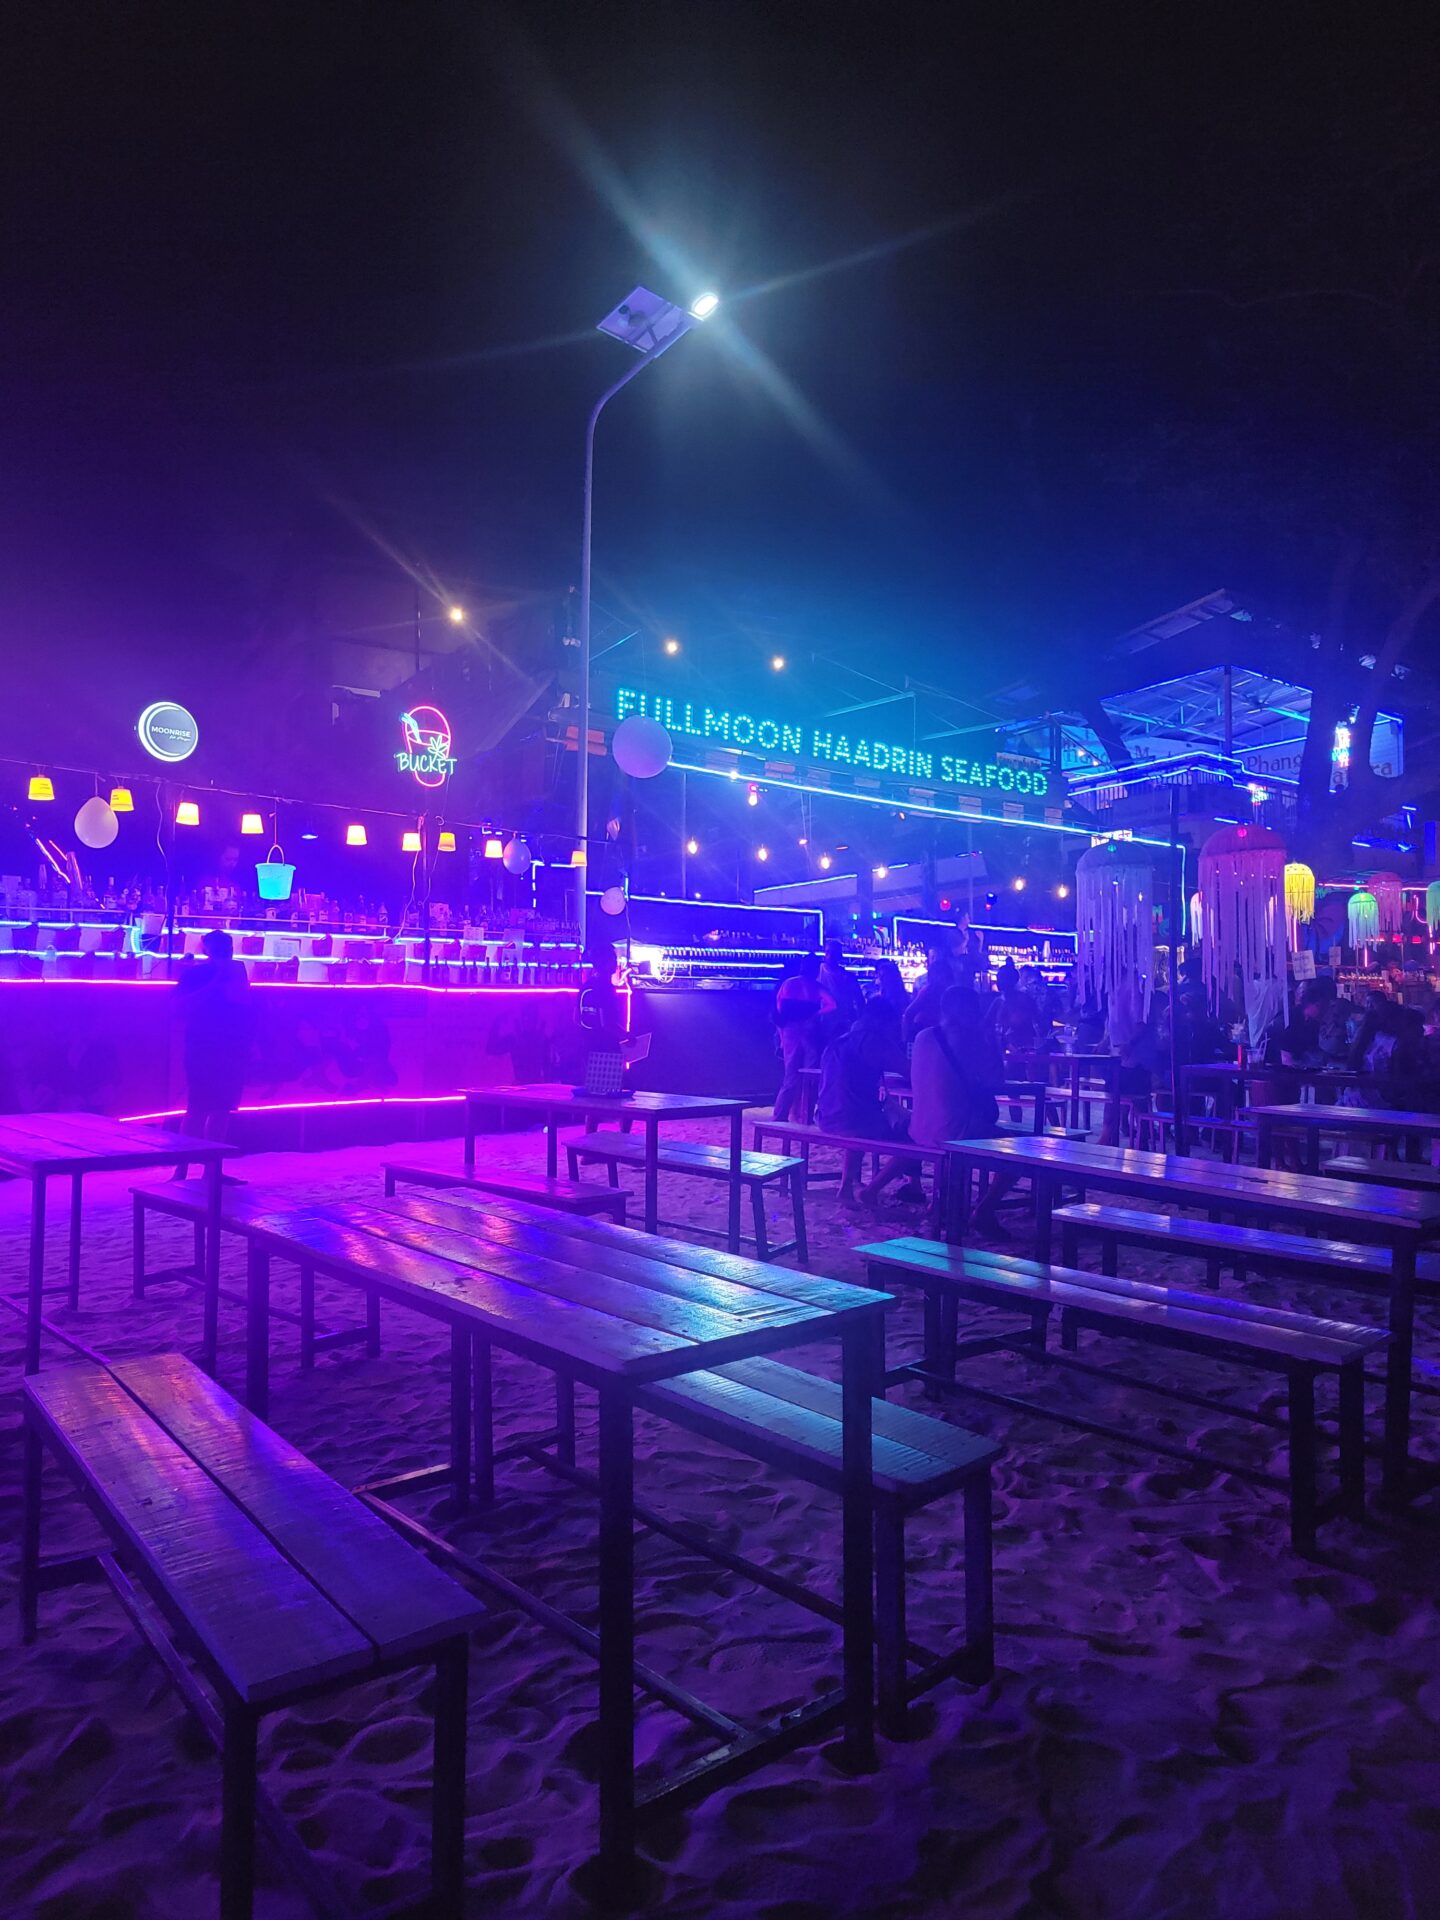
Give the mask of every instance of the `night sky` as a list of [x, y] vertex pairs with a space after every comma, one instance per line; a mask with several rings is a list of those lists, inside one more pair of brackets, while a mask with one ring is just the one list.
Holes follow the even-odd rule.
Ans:
[[683, 301], [713, 284], [724, 313], [627, 392], [602, 427], [596, 593], [605, 613], [738, 664], [775, 646], [985, 692], [1037, 664], [1061, 698], [1100, 640], [1222, 584], [1304, 619], [1347, 523], [1430, 510], [1436, 440], [1436, 66], [1423, 9], [717, 4], [671, 6], [173, 5], [5, 9], [4, 514], [0, 614], [22, 653], [44, 644], [64, 672], [96, 645], [135, 651], [230, 647], [277, 575], [376, 544], [475, 590], [558, 595], [577, 569], [580, 437], [588, 404], [626, 361], [593, 323], [638, 281]]

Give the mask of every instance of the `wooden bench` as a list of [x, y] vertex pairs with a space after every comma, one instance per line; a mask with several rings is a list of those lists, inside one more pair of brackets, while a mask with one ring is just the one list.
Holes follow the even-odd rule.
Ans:
[[943, 1176], [945, 1149], [926, 1147], [906, 1140], [890, 1142], [869, 1137], [844, 1135], [826, 1131], [815, 1124], [757, 1116], [752, 1120], [754, 1149], [759, 1152], [767, 1139], [779, 1141], [783, 1153], [789, 1155], [797, 1142], [800, 1147], [801, 1173], [799, 1178], [803, 1188], [812, 1176], [810, 1167], [811, 1151], [815, 1145], [822, 1145], [843, 1153], [854, 1153], [879, 1159], [892, 1157], [915, 1161], [921, 1167], [928, 1165], [934, 1168], [937, 1181]]
[[[204, 1292], [205, 1286], [205, 1229], [208, 1208], [203, 1192], [192, 1183], [180, 1181], [132, 1187], [132, 1294], [139, 1300], [152, 1285], [173, 1282]], [[300, 1266], [298, 1311], [271, 1303], [270, 1315], [299, 1326], [301, 1370], [311, 1371], [318, 1353], [364, 1342], [369, 1357], [380, 1353], [379, 1300], [374, 1291], [367, 1295], [365, 1326], [316, 1332], [314, 1269]], [[147, 1269], [147, 1217], [151, 1212], [191, 1223], [194, 1235], [192, 1264]], [[221, 1199], [221, 1231], [241, 1232], [250, 1221], [294, 1202], [288, 1195], [248, 1185], [223, 1188]], [[221, 1286], [217, 1296], [244, 1305], [248, 1294]]]
[[[751, 1199], [754, 1239], [758, 1259], [771, 1260], [794, 1250], [801, 1266], [808, 1266], [808, 1244], [805, 1216], [805, 1167], [803, 1159], [755, 1151], [740, 1156], [740, 1178]], [[618, 1167], [645, 1168], [646, 1147], [641, 1137], [606, 1129], [590, 1132], [575, 1132], [562, 1136], [571, 1180], [577, 1182], [580, 1162], [604, 1163], [613, 1187], [618, 1190]], [[656, 1163], [660, 1171], [729, 1183], [731, 1171], [730, 1149], [722, 1146], [676, 1141], [660, 1144]], [[771, 1247], [765, 1215], [764, 1189], [771, 1184], [786, 1184], [791, 1196], [794, 1240]]]
[[[872, 1481], [875, 1501], [877, 1692], [881, 1728], [894, 1737], [904, 1732], [908, 1702], [951, 1675], [979, 1685], [994, 1673], [990, 1469], [1002, 1450], [995, 1443], [915, 1411], [877, 1399], [872, 1402]], [[838, 1495], [842, 1479], [841, 1389], [839, 1384], [779, 1362], [754, 1359], [679, 1378], [641, 1391], [637, 1404], [705, 1437]], [[958, 1488], [964, 1495], [965, 1631], [961, 1645], [943, 1657], [911, 1642], [906, 1630], [904, 1532], [906, 1517]], [[829, 1619], [839, 1620], [839, 1608], [788, 1579], [721, 1548], [693, 1530], [662, 1523], [664, 1530]], [[910, 1676], [912, 1661], [922, 1669]]]
[[[263, 1714], [391, 1672], [433, 1664], [435, 1705], [432, 1888], [435, 1911], [458, 1914], [463, 1900], [467, 1641], [485, 1609], [356, 1499], [179, 1355], [161, 1355], [107, 1367], [84, 1362], [26, 1378], [22, 1607], [24, 1638], [34, 1640], [40, 1594], [99, 1574], [107, 1580], [222, 1756], [221, 1920], [248, 1920], [253, 1908], [255, 1822], [261, 1817], [303, 1883], [332, 1912], [335, 1900], [316, 1887], [313, 1860], [257, 1781], [257, 1726]], [[41, 1564], [40, 1555], [42, 1449], [49, 1446], [111, 1541], [108, 1551]]]
[[584, 1216], [610, 1214], [618, 1224], [624, 1224], [627, 1195], [618, 1188], [574, 1179], [564, 1180], [522, 1172], [473, 1172], [465, 1169], [408, 1162], [385, 1161], [383, 1168], [386, 1195], [393, 1195], [398, 1181], [440, 1188], [465, 1187], [511, 1199], [533, 1202], [565, 1212]]
[[[1389, 1338], [1384, 1331], [1275, 1310], [1204, 1294], [1196, 1294], [918, 1238], [903, 1238], [858, 1248], [871, 1276], [904, 1277], [926, 1291], [926, 1364], [899, 1370], [953, 1391], [957, 1343], [953, 1313], [956, 1300], [1017, 1310], [1030, 1319], [1021, 1350], [1051, 1363], [1087, 1366], [1072, 1357], [1080, 1329], [1245, 1363], [1285, 1377], [1289, 1422], [1238, 1409], [1209, 1396], [1166, 1387], [1104, 1369], [1108, 1377], [1192, 1404], [1287, 1429], [1289, 1473], [1286, 1480], [1209, 1454], [1136, 1435], [966, 1381], [963, 1391], [1174, 1457], [1289, 1491], [1292, 1543], [1302, 1554], [1313, 1551], [1316, 1524], [1333, 1512], [1358, 1513], [1364, 1496], [1363, 1363]], [[1314, 1381], [1319, 1372], [1337, 1374], [1339, 1406], [1339, 1490], [1325, 1503], [1318, 1502]], [[1017, 1345], [1014, 1339], [987, 1334], [965, 1344], [970, 1354]], [[1062, 1353], [1047, 1350], [1046, 1337], [1052, 1310], [1060, 1310]]]
[[[1066, 1267], [1076, 1267], [1081, 1240], [1091, 1238], [1099, 1240], [1103, 1273], [1116, 1274], [1119, 1245], [1126, 1244], [1161, 1252], [1205, 1258], [1210, 1284], [1218, 1285], [1221, 1272], [1228, 1269], [1237, 1285], [1244, 1281], [1250, 1267], [1277, 1267], [1317, 1275], [1339, 1285], [1386, 1292], [1389, 1286], [1389, 1257], [1383, 1248], [1098, 1203], [1073, 1203], [1055, 1209], [1051, 1218], [1061, 1231], [1061, 1258]], [[1440, 1255], [1417, 1255], [1417, 1294], [1440, 1294]]]

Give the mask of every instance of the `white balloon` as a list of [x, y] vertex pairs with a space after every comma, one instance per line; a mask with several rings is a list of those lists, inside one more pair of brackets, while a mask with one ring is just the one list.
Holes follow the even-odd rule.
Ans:
[[612, 886], [607, 888], [600, 894], [599, 903], [602, 911], [608, 915], [617, 916], [624, 912], [627, 904], [625, 890], [619, 886]]
[[669, 766], [673, 752], [673, 743], [667, 729], [656, 720], [640, 715], [631, 715], [620, 723], [613, 736], [612, 751], [617, 764], [624, 773], [638, 779], [647, 779], [657, 776]]
[[85, 801], [78, 810], [73, 824], [77, 838], [88, 848], [102, 849], [112, 844], [118, 835], [119, 827], [117, 816], [105, 799], [96, 794]]
[[506, 871], [513, 875], [521, 875], [528, 871], [532, 862], [532, 855], [527, 845], [517, 838], [512, 838], [503, 849], [502, 862]]

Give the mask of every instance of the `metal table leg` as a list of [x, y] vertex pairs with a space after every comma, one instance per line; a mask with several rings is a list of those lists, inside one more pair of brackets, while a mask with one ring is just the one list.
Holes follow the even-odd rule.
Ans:
[[842, 1334], [842, 1469], [843, 1667], [846, 1702], [844, 1744], [847, 1761], [855, 1770], [870, 1770], [876, 1765], [874, 1730], [874, 1577], [872, 1447], [872, 1394], [879, 1384], [876, 1363], [878, 1328], [862, 1320], [845, 1328]]
[[741, 1194], [740, 1166], [743, 1143], [743, 1113], [737, 1112], [731, 1116], [730, 1131], [730, 1149], [731, 1155], [729, 1185], [728, 1249], [733, 1255], [740, 1252]]
[[206, 1168], [206, 1214], [203, 1319], [202, 1368], [213, 1378], [218, 1365], [218, 1318], [219, 1306], [222, 1170], [221, 1158], [216, 1154]]
[[83, 1176], [78, 1172], [71, 1175], [71, 1188], [69, 1222], [68, 1268], [68, 1304], [72, 1310], [78, 1310], [82, 1221], [82, 1196]]
[[247, 1242], [246, 1291], [246, 1375], [245, 1404], [256, 1417], [266, 1420], [268, 1413], [269, 1313], [270, 1253], [257, 1241], [252, 1239]]
[[599, 1585], [600, 1867], [607, 1894], [624, 1894], [633, 1869], [635, 1810], [634, 1753], [634, 1674], [633, 1413], [628, 1388], [607, 1383], [599, 1393]]
[[40, 1362], [40, 1343], [43, 1300], [46, 1180], [45, 1175], [36, 1175], [32, 1179], [25, 1372], [29, 1374], [38, 1371]]
[[[645, 1161], [645, 1229], [652, 1235], [658, 1231], [658, 1121], [651, 1116], [646, 1122]], [[738, 1197], [734, 1203], [731, 1252], [738, 1250]]]
[[1384, 1409], [1382, 1491], [1389, 1500], [1403, 1499], [1409, 1475], [1409, 1439], [1416, 1255], [1412, 1246], [1395, 1245], [1391, 1249], [1391, 1279], [1388, 1319], [1390, 1338], [1387, 1352]]

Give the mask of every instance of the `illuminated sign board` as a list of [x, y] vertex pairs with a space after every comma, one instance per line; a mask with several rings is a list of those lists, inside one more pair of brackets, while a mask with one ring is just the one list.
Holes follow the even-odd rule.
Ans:
[[176, 763], [187, 759], [198, 747], [198, 723], [186, 708], [173, 701], [156, 701], [147, 706], [137, 720], [137, 733], [143, 747], [150, 756], [165, 763]]
[[396, 771], [411, 773], [419, 785], [428, 788], [440, 788], [456, 771], [459, 762], [452, 754], [452, 737], [450, 723], [439, 709], [431, 705], [417, 705], [401, 715], [403, 748], [395, 753]]
[[945, 753], [846, 734], [829, 725], [804, 725], [621, 687], [616, 693], [616, 721], [637, 713], [660, 722], [673, 735], [689, 737], [715, 747], [728, 748], [888, 777], [924, 787], [953, 786], [969, 792], [1040, 798], [1050, 791], [1050, 775], [1041, 767], [977, 758], [962, 752]]

